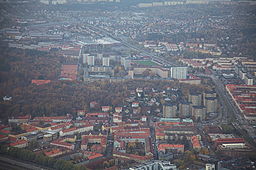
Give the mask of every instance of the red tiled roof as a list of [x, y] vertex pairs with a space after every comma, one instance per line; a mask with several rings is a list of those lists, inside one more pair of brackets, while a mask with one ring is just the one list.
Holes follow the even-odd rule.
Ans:
[[101, 145], [106, 145], [107, 141], [107, 137], [105, 135], [99, 136], [101, 135], [83, 135], [82, 138], [82, 145], [86, 145], [87, 144], [89, 139], [100, 139], [101, 141]]
[[141, 156], [133, 154], [130, 154], [118, 152], [114, 152], [113, 155], [114, 156], [115, 156], [128, 159], [139, 160], [147, 160], [152, 159], [152, 156], [151, 155], [147, 156]]
[[63, 142], [63, 140], [54, 140], [56, 141], [52, 141], [51, 144], [61, 145], [66, 146], [72, 146], [74, 145], [66, 142]]
[[218, 139], [214, 141], [216, 144], [227, 143], [242, 143], [246, 141], [242, 138], [225, 138], [223, 139]]
[[8, 127], [10, 126], [1, 125], [0, 124], [0, 129], [10, 128]]
[[91, 149], [92, 151], [101, 152], [105, 149], [104, 148], [103, 146], [98, 144], [95, 144], [91, 146]]
[[56, 126], [49, 127], [52, 129], [50, 130], [55, 130], [64, 128], [70, 125], [73, 125], [70, 123], [64, 123], [60, 124], [56, 124], [58, 125]]
[[8, 140], [8, 136], [6, 135], [1, 135], [0, 133], [0, 141]]
[[32, 84], [41, 85], [46, 84], [51, 82], [51, 80], [32, 80]]
[[67, 116], [56, 116], [54, 117], [36, 117], [32, 120], [39, 121], [53, 122], [51, 121], [55, 120], [63, 120], [72, 119]]
[[56, 154], [61, 153], [63, 152], [59, 149], [53, 149], [49, 151], [44, 151], [44, 154], [47, 156], [55, 155]]
[[0, 129], [0, 133], [5, 134], [10, 134], [10, 132], [11, 131], [7, 130], [2, 129], [1, 131]]
[[109, 113], [103, 112], [98, 112], [96, 113], [88, 113], [87, 112], [86, 117], [95, 116], [99, 116], [100, 115], [105, 116], [109, 116]]
[[104, 156], [102, 154], [93, 152], [85, 152], [90, 155], [87, 157], [89, 160], [94, 159], [98, 157]]
[[70, 128], [62, 130], [63, 133], [69, 132], [77, 130], [77, 127], [73, 127], [71, 128]]
[[180, 145], [170, 144], [159, 144], [158, 147], [159, 152], [160, 151], [170, 148], [184, 148], [184, 145]]
[[27, 143], [27, 141], [25, 140], [19, 140], [13, 143], [10, 143], [10, 146], [15, 146]]
[[193, 136], [192, 135], [191, 140], [193, 147], [200, 147], [201, 145], [197, 136]]
[[31, 132], [36, 131], [39, 129], [34, 126], [29, 124], [23, 124], [22, 123], [21, 128], [27, 132]]

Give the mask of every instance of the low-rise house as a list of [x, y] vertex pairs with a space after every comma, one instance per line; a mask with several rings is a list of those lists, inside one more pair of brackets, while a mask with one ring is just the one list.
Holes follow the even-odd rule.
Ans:
[[58, 148], [57, 149], [53, 148], [55, 149], [48, 150], [43, 152], [45, 156], [51, 157], [55, 157], [63, 154], [67, 152]]
[[9, 119], [8, 120], [9, 123], [19, 123], [17, 124], [22, 123], [26, 123], [31, 119], [31, 115], [24, 115], [26, 116], [21, 116], [13, 117]]
[[11, 147], [24, 148], [28, 146], [28, 141], [23, 139], [19, 140], [15, 141], [17, 142], [10, 143], [10, 145]]
[[72, 150], [74, 150], [75, 146], [74, 144], [66, 142], [66, 139], [59, 139], [54, 141], [53, 141], [50, 143], [51, 145], [65, 148]]
[[74, 127], [66, 129], [63, 130], [59, 132], [60, 136], [74, 135], [75, 134], [81, 133], [93, 130], [93, 125], [85, 125], [87, 126], [78, 127]]

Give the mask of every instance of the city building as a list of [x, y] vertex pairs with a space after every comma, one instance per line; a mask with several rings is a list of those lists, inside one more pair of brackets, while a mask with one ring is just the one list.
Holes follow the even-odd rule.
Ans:
[[127, 57], [121, 57], [121, 65], [123, 65], [126, 71], [127, 70], [130, 68], [131, 68], [131, 59], [133, 58]]
[[[212, 90], [208, 91], [206, 91], [203, 93], [203, 97], [204, 99], [208, 97], [217, 97], [217, 95], [216, 91]], [[205, 103], [204, 104], [205, 106]]]
[[90, 54], [82, 54], [83, 57], [82, 62], [83, 64], [87, 64], [87, 59], [89, 55]]
[[207, 163], [205, 166], [205, 170], [215, 170], [215, 164], [213, 164]]
[[187, 71], [188, 73], [187, 67], [171, 67], [170, 70], [170, 77], [176, 79], [186, 79], [187, 77]]
[[105, 151], [107, 143], [107, 136], [101, 134], [97, 135], [94, 135], [91, 134], [87, 135], [82, 135], [81, 149], [83, 150], [87, 150], [89, 147], [90, 145], [90, 150], [94, 150], [92, 151], [97, 152], [101, 153]]
[[206, 113], [213, 113], [217, 112], [217, 98], [215, 97], [206, 97], [205, 100]]
[[87, 57], [87, 64], [90, 66], [94, 66], [95, 64], [95, 56], [90, 55], [88, 56]]
[[166, 103], [168, 104], [164, 104], [163, 107], [163, 117], [168, 118], [177, 117], [177, 105], [174, 103]]
[[62, 150], [58, 148], [57, 149], [53, 148], [54, 149], [47, 150], [43, 152], [45, 156], [51, 157], [55, 157], [63, 154], [67, 152], [68, 151]]
[[250, 148], [244, 143], [225, 143], [227, 144], [223, 144], [219, 145], [219, 150], [232, 150], [239, 149], [243, 149]]
[[23, 139], [19, 140], [18, 140], [12, 143], [10, 143], [10, 146], [13, 147], [20, 148], [24, 148], [28, 146], [28, 141]]
[[246, 74], [244, 78], [244, 81], [246, 85], [254, 85], [254, 79], [252, 75], [248, 74]]
[[154, 160], [152, 161], [143, 163], [139, 165], [129, 168], [129, 170], [148, 170], [146, 169], [153, 170], [177, 170], [177, 169], [176, 165], [169, 163], [171, 162], [165, 161], [158, 161]]
[[227, 86], [226, 84], [226, 89], [229, 94], [232, 98], [236, 105], [239, 109], [240, 111], [247, 120], [254, 122], [256, 121], [256, 101], [255, 97], [256, 87], [255, 85], [242, 85], [228, 84]]
[[164, 68], [157, 66], [152, 66], [148, 67], [150, 66], [144, 67], [146, 66], [139, 66], [141, 67], [137, 66], [139, 67], [134, 67], [130, 70], [129, 70], [128, 74], [130, 78], [134, 78], [137, 75], [143, 75], [147, 70], [150, 74], [150, 71], [152, 75], [156, 75], [160, 77], [161, 78], [165, 78], [165, 79], [169, 77], [169, 70], [168, 68]]
[[31, 83], [33, 84], [40, 85], [47, 84], [51, 82], [51, 80], [32, 80]]
[[193, 149], [197, 150], [198, 152], [201, 148], [201, 144], [198, 136], [192, 136], [191, 139], [191, 141]]
[[20, 116], [9, 118], [8, 121], [10, 123], [14, 123], [18, 124], [22, 123], [26, 123], [31, 119], [31, 115], [23, 115], [25, 116]]
[[60, 131], [59, 134], [61, 136], [73, 135], [79, 133], [81, 133], [93, 130], [93, 125], [85, 125], [87, 126], [79, 127], [74, 127], [66, 129]]
[[105, 66], [110, 66], [110, 58], [108, 57], [103, 57], [102, 60], [102, 65]]
[[182, 101], [181, 103], [180, 101], [179, 108], [179, 117], [183, 117], [182, 118], [186, 117], [190, 117], [191, 116], [190, 107], [190, 103], [187, 101]]
[[205, 106], [193, 106], [192, 109], [192, 117], [196, 120], [201, 120], [199, 121], [205, 120], [206, 116], [206, 110]]
[[202, 94], [200, 93], [194, 92], [190, 92], [189, 95], [189, 100], [187, 101], [191, 102], [191, 105], [194, 106], [198, 106], [202, 105]]
[[167, 152], [167, 151], [175, 153], [183, 153], [184, 151], [184, 145], [172, 144], [159, 144], [158, 147], [158, 152]]
[[58, 139], [54, 141], [53, 141], [50, 143], [51, 145], [63, 148], [68, 148], [66, 149], [74, 150], [75, 148], [75, 144], [67, 142], [66, 139]]

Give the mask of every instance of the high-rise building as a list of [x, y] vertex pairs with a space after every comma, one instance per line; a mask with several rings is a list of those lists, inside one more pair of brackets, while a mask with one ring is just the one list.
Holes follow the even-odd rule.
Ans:
[[169, 104], [164, 104], [163, 107], [163, 117], [168, 118], [177, 117], [177, 105], [174, 103], [167, 103]]
[[217, 112], [217, 98], [215, 97], [206, 97], [205, 100], [206, 113], [213, 113]]
[[90, 66], [94, 66], [95, 64], [95, 56], [90, 55], [88, 54], [84, 54], [82, 55], [83, 57], [83, 64], [86, 64]]
[[121, 63], [124, 67], [126, 70], [130, 68], [131, 66], [131, 58], [127, 57], [122, 57], [121, 59]]
[[98, 59], [102, 59], [103, 58], [103, 54], [102, 53], [98, 53], [97, 56]]
[[179, 105], [179, 117], [184, 117], [182, 118], [187, 117], [191, 116], [190, 109], [190, 103], [187, 101], [182, 101]]
[[82, 60], [83, 58], [83, 64], [87, 64], [87, 58], [89, 54], [84, 54], [81, 56], [83, 56]]
[[193, 116], [195, 120], [205, 120], [206, 114], [206, 108], [203, 106], [193, 106], [192, 109], [192, 116]]
[[205, 91], [203, 94], [204, 101], [204, 105], [206, 105], [205, 102], [205, 98], [212, 97], [217, 97], [217, 95], [215, 91], [213, 90], [209, 91]]
[[170, 77], [176, 79], [185, 79], [187, 78], [187, 74], [188, 70], [187, 72], [187, 67], [179, 66], [181, 67], [171, 67], [170, 70]]
[[110, 66], [110, 61], [109, 57], [103, 57], [102, 60], [102, 65], [105, 66]]
[[190, 92], [189, 97], [189, 102], [191, 102], [191, 105], [194, 106], [202, 105], [202, 95], [200, 93], [194, 92]]
[[94, 56], [88, 55], [87, 58], [87, 64], [90, 66], [94, 66], [95, 64], [95, 57]]

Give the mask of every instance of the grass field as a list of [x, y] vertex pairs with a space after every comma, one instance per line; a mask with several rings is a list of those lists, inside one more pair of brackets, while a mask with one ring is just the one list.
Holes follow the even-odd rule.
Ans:
[[135, 63], [146, 66], [157, 66], [158, 64], [150, 60], [137, 60], [133, 62]]

